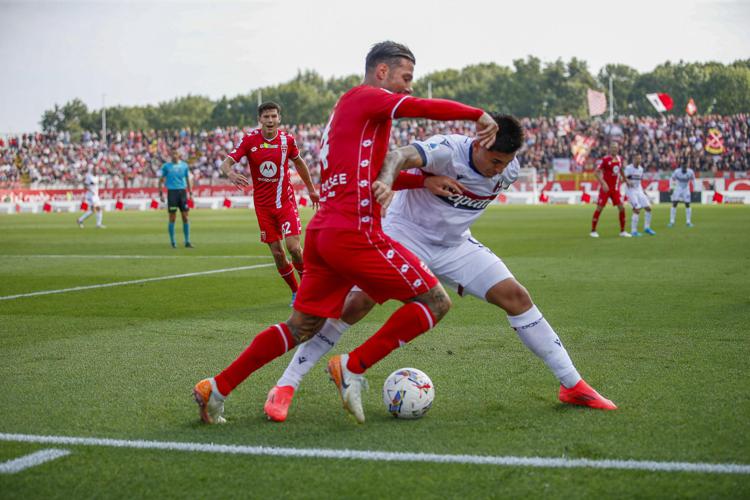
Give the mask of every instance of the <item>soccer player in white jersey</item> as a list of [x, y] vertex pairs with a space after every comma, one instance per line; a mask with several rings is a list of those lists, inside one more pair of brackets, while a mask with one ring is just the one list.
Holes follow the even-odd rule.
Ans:
[[[427, 174], [447, 176], [458, 181], [463, 191], [447, 196], [438, 196], [425, 189], [399, 191], [388, 209], [382, 228], [388, 235], [409, 249], [423, 261], [442, 282], [454, 288], [460, 295], [469, 294], [499, 307], [505, 311], [511, 326], [525, 345], [545, 363], [560, 381], [559, 398], [562, 402], [610, 410], [616, 409], [615, 404], [600, 395], [582, 379], [557, 335], [533, 302], [528, 292], [513, 276], [503, 261], [471, 235], [470, 227], [502, 190], [507, 189], [519, 176], [519, 164], [514, 155], [523, 141], [523, 132], [517, 120], [509, 116], [493, 116], [500, 126], [495, 143], [488, 151], [474, 140], [462, 135], [438, 135], [388, 153], [383, 166], [397, 161], [398, 169], [419, 168]], [[302, 378], [322, 356], [332, 349], [346, 329], [363, 318], [376, 303], [362, 291], [355, 288], [350, 292], [340, 319], [329, 319], [318, 334], [298, 349], [283, 375], [269, 393], [264, 409], [269, 418], [275, 421], [285, 421], [294, 393]]]
[[684, 203], [686, 208], [686, 223], [687, 227], [693, 227], [691, 220], [691, 209], [690, 205], [691, 199], [690, 181], [695, 182], [696, 178], [693, 170], [684, 165], [674, 171], [671, 177], [671, 182], [673, 190], [671, 197], [672, 205], [670, 212], [670, 220], [668, 227], [674, 227], [678, 203]]
[[641, 163], [641, 155], [637, 153], [633, 163], [626, 166], [622, 173], [623, 180], [627, 183], [626, 195], [632, 207], [633, 211], [631, 219], [631, 232], [632, 236], [637, 237], [642, 236], [638, 229], [641, 208], [645, 211], [644, 226], [644, 233], [652, 236], [656, 234], [651, 227], [651, 205], [649, 200], [642, 187], [642, 181], [644, 169]]
[[99, 193], [99, 183], [98, 166], [93, 166], [85, 176], [84, 183], [86, 189], [85, 200], [87, 207], [86, 211], [81, 217], [77, 219], [77, 223], [80, 228], [84, 227], [84, 221], [95, 212], [96, 216], [96, 228], [103, 228], [107, 227], [102, 224], [103, 214]]

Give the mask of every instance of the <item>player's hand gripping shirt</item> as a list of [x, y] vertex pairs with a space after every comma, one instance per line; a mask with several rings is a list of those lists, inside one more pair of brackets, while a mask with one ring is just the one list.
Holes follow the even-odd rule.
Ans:
[[244, 136], [239, 146], [228, 155], [236, 162], [239, 162], [243, 156], [247, 158], [250, 168], [253, 185], [254, 206], [281, 208], [286, 203], [295, 202], [294, 194], [289, 175], [289, 160], [293, 160], [299, 157], [299, 151], [293, 136], [280, 129], [273, 139], [265, 139], [260, 129], [254, 129], [248, 134]]
[[627, 181], [627, 187], [632, 190], [641, 191], [642, 189], [642, 182], [643, 174], [644, 170], [642, 166], [637, 166], [637, 167], [632, 164], [629, 165], [624, 168], [624, 174]]
[[420, 240], [428, 241], [433, 244], [448, 246], [458, 245], [471, 236], [470, 227], [499, 194], [517, 180], [520, 170], [519, 162], [515, 158], [507, 166], [502, 173], [492, 177], [483, 176], [474, 167], [472, 159], [472, 146], [474, 139], [461, 135], [436, 135], [422, 142], [412, 143], [422, 154], [425, 164], [423, 171], [439, 175], [445, 175], [457, 180], [467, 188], [466, 192], [447, 197], [434, 195], [428, 189], [414, 189], [398, 191], [387, 212], [384, 223], [386, 227], [392, 224], [405, 227]]
[[621, 158], [617, 155], [613, 156], [606, 156], [601, 159], [596, 168], [601, 171], [603, 176], [604, 181], [610, 189], [617, 189], [619, 186], [620, 177], [619, 173], [622, 166]]
[[378, 177], [388, 148], [392, 119], [402, 117], [420, 117], [444, 120], [477, 120], [483, 114], [482, 110], [457, 103], [438, 99], [421, 99], [402, 94], [395, 94], [381, 88], [362, 85], [352, 89], [342, 96], [334, 108], [322, 138], [321, 154], [321, 207], [308, 225], [308, 230], [325, 229], [344, 229], [364, 231], [380, 230], [381, 208], [374, 198], [371, 185]]

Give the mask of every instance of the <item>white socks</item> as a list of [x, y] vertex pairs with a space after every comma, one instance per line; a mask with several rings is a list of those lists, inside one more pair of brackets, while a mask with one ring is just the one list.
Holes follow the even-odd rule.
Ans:
[[276, 384], [278, 386], [292, 386], [296, 391], [301, 380], [318, 361], [327, 353], [331, 350], [338, 341], [343, 333], [351, 326], [343, 321], [336, 319], [328, 319], [320, 331], [314, 337], [300, 345], [296, 350], [292, 359], [281, 377]]
[[670, 210], [670, 224], [674, 224], [675, 223], [676, 211], [676, 207], [672, 206]]
[[652, 215], [651, 211], [646, 211], [645, 213], [644, 226], [644, 230], [647, 229], [649, 229], [651, 225], [651, 219]]
[[91, 210], [87, 210], [78, 220], [79, 223], [81, 223], [86, 219], [93, 214], [93, 211]]
[[639, 218], [639, 214], [633, 213], [631, 217], [631, 232], [635, 233], [636, 231], [637, 233]]
[[575, 386], [581, 379], [568, 354], [558, 337], [536, 306], [534, 304], [528, 311], [517, 316], [508, 316], [509, 323], [516, 331], [522, 342], [537, 356], [542, 359], [559, 380], [561, 384], [567, 388]]
[[686, 210], [686, 223], [689, 224], [691, 223], [691, 211], [692, 211], [691, 207], [687, 207]]
[[103, 214], [103, 210], [100, 209], [97, 213], [96, 211], [96, 222], [97, 226], [101, 226], [102, 224]]

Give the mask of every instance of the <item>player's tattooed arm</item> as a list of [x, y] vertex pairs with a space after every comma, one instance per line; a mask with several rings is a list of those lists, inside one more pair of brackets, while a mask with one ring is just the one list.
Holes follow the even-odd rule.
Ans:
[[373, 193], [378, 203], [385, 208], [389, 205], [393, 195], [392, 186], [399, 171], [411, 168], [418, 168], [424, 166], [424, 159], [415, 146], [411, 145], [390, 151], [385, 158], [377, 180], [373, 182], [372, 187]]
[[248, 180], [245, 176], [234, 171], [233, 166], [236, 162], [232, 157], [228, 156], [221, 165], [220, 168], [221, 170], [228, 178], [234, 185], [241, 189], [247, 188], [250, 184]]

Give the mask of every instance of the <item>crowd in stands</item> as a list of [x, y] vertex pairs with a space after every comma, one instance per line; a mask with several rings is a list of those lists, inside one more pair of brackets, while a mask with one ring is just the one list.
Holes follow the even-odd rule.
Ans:
[[[542, 171], [551, 169], [554, 159], [571, 159], [572, 171], [592, 169], [596, 159], [606, 154], [609, 142], [614, 139], [621, 144], [621, 153], [627, 164], [638, 153], [642, 154], [644, 167], [654, 175], [668, 176], [673, 169], [684, 164], [704, 176], [719, 176], [728, 171], [750, 172], [750, 115], [739, 114], [731, 116], [671, 116], [655, 118], [619, 117], [613, 124], [600, 120], [581, 120], [568, 117], [546, 118], [526, 118], [522, 120], [526, 133], [526, 143], [518, 156], [523, 167], [534, 167]], [[227, 181], [220, 178], [219, 165], [241, 139], [244, 130], [235, 127], [200, 131], [143, 131], [109, 132], [105, 144], [96, 133], [84, 132], [77, 141], [68, 133], [35, 133], [0, 138], [0, 188], [61, 188], [80, 187], [87, 171], [96, 164], [106, 187], [156, 187], [160, 168], [172, 149], [180, 147], [198, 184], [223, 184]], [[395, 121], [392, 131], [393, 147], [438, 133], [473, 134], [473, 124], [464, 122], [433, 122], [414, 120]], [[318, 159], [323, 125], [304, 125], [285, 127], [294, 135], [315, 180], [319, 179]], [[570, 147], [581, 138], [587, 138], [590, 149], [576, 164]], [[706, 149], [707, 145], [716, 147], [718, 139], [724, 153], [711, 155]]]

